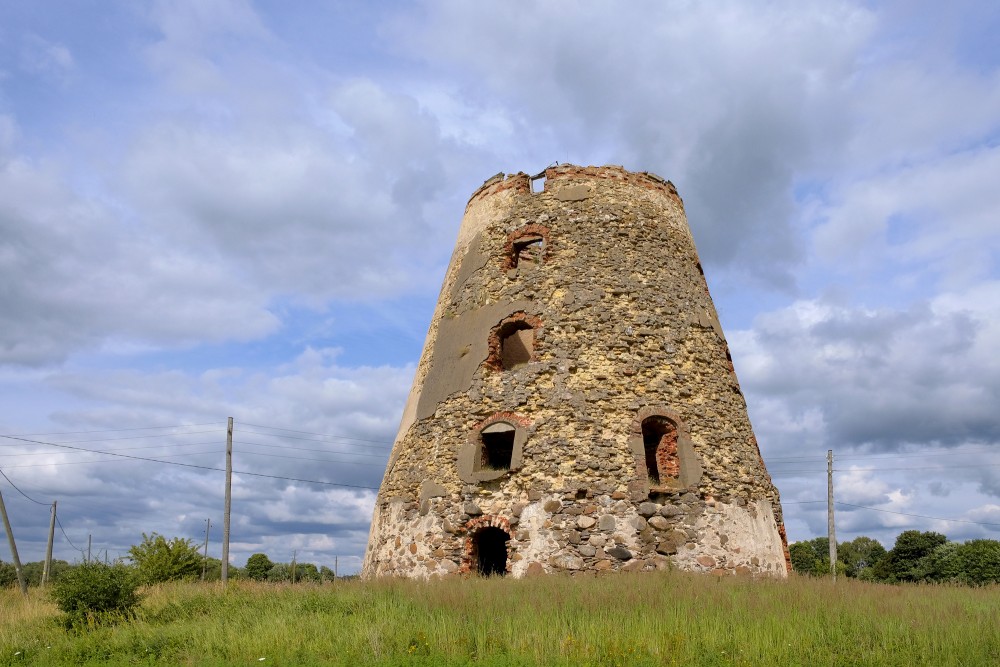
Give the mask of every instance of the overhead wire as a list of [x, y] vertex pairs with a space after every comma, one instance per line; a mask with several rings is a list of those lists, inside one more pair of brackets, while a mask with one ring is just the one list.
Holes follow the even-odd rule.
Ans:
[[995, 526], [1000, 527], [1000, 523], [983, 522], [961, 519], [951, 519], [896, 511], [869, 507], [847, 503], [840, 501], [835, 501], [835, 505], [840, 505], [873, 511], [893, 514], [918, 518], [941, 521], [966, 523], [971, 524], [987, 526]]
[[[240, 427], [248, 426], [255, 428], [259, 428], [309, 435], [320, 436], [324, 438], [330, 438], [346, 440], [351, 440], [382, 445], [387, 445], [391, 446], [392, 442], [389, 441], [358, 438], [351, 436], [344, 436], [314, 432], [291, 429], [286, 428], [252, 424], [244, 422], [240, 422], [236, 425]], [[262, 433], [257, 433], [263, 435], [274, 435], [278, 437], [282, 437], [293, 438], [293, 436], [279, 436], [278, 434]], [[241, 428], [240, 430], [246, 430]]]
[[269, 444], [243, 440], [234, 440], [234, 444], [243, 444], [271, 448], [286, 449], [315, 452], [319, 453], [340, 454], [359, 456], [374, 457], [384, 460], [388, 454], [375, 454], [360, 452], [337, 451], [320, 449], [306, 448], [282, 445]]
[[5, 434], [20, 437], [29, 437], [52, 435], [72, 435], [94, 433], [135, 431], [142, 430], [167, 429], [188, 428], [207, 426], [226, 426], [227, 422], [212, 422], [210, 423], [205, 423], [181, 425], [165, 426], [133, 427], [129, 428], [107, 429], [76, 431], [46, 432], [36, 433]]
[[[102, 450], [110, 452], [131, 451], [163, 448], [168, 447], [176, 448], [181, 447], [188, 447], [210, 445], [219, 443], [210, 441], [208, 442], [186, 443], [165, 443], [157, 445], [151, 445], [140, 447], [131, 447], [108, 449]], [[67, 452], [45, 451], [11, 453], [0, 454], [1, 457], [40, 456], [56, 454], [57, 453], [67, 454], [88, 453], [98, 453], [93, 450], [88, 450], [81, 448], [82, 452]]]
[[57, 513], [56, 515], [56, 523], [59, 527], [61, 532], [66, 540], [72, 548], [78, 551], [82, 554], [86, 552], [74, 544], [70, 539], [68, 535], [63, 527]]
[[24, 497], [30, 501], [39, 505], [45, 506], [49, 506], [52, 504], [39, 501], [34, 499], [29, 496], [16, 485], [10, 479], [1, 469], [0, 471], [0, 476], [7, 480], [8, 483]]
[[[226, 472], [226, 469], [188, 463], [167, 461], [160, 459], [123, 454], [117, 454], [109, 451], [93, 450], [83, 450], [124, 458], [190, 468], [221, 472]], [[234, 471], [233, 474], [239, 474], [267, 478], [313, 483], [323, 485], [353, 488], [377, 490], [379, 488], [372, 486], [330, 482], [300, 478], [296, 478], [245, 471]], [[77, 450], [84, 449], [68, 445], [27, 439], [8, 435], [0, 436], [37, 444], [41, 444]]]

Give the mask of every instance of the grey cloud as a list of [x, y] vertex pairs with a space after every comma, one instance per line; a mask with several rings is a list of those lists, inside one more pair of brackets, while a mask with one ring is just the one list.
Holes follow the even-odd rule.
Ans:
[[[801, 303], [789, 309], [758, 319], [751, 348], [738, 349], [735, 355], [741, 378], [750, 395], [770, 396], [784, 403], [792, 415], [811, 409], [820, 411], [826, 443], [849, 447], [869, 445], [877, 449], [895, 449], [907, 444], [944, 445], [1000, 441], [1000, 421], [989, 397], [1000, 393], [989, 352], [980, 344], [996, 336], [987, 326], [990, 311], [971, 312], [950, 310], [938, 304], [918, 305], [907, 311], [851, 309], [814, 303]], [[734, 345], [743, 346], [747, 339], [736, 336]]]
[[[276, 476], [375, 487], [379, 484], [414, 368], [345, 368], [337, 365], [335, 351], [306, 349], [295, 361], [256, 373], [223, 367], [195, 373], [123, 371], [51, 374], [50, 384], [85, 407], [59, 410], [55, 417], [67, 432], [203, 420], [214, 425], [181, 430], [210, 432], [165, 438], [146, 437], [98, 442], [77, 442], [76, 446], [218, 468], [224, 467], [225, 416], [235, 415], [234, 469]], [[102, 455], [92, 464], [4, 468], [23, 488], [60, 501], [60, 514], [71, 538], [79, 545], [91, 531], [96, 543], [115, 557], [150, 532], [199, 539], [207, 516], [220, 528], [224, 477], [221, 473], [139, 461], [108, 462], [113, 457]], [[375, 491], [245, 475], [234, 476], [233, 555], [238, 566], [254, 551], [268, 552], [274, 560], [289, 560], [292, 549], [299, 549], [299, 560], [330, 565], [337, 554], [345, 571], [357, 570], [366, 540]], [[159, 430], [106, 434], [37, 437], [41, 440], [64, 441], [156, 435]], [[34, 560], [44, 547], [43, 534], [25, 530], [25, 558]], [[31, 463], [64, 463], [88, 458], [82, 454], [56, 453], [31, 458]], [[65, 559], [75, 555], [61, 539], [56, 553]], [[17, 531], [36, 522], [29, 513], [18, 519]], [[219, 533], [214, 532], [210, 552], [217, 557]], [[41, 451], [40, 447], [23, 446], [18, 451]]]
[[506, 5], [473, 5], [448, 1], [424, 3], [422, 10], [394, 30], [411, 55], [462, 70], [472, 94], [503, 99], [519, 112], [518, 139], [543, 154], [543, 146], [579, 146], [578, 153], [558, 159], [628, 162], [629, 166], [656, 171], [680, 184], [704, 259], [734, 266], [771, 284], [790, 285], [789, 267], [802, 259], [790, 222], [795, 174], [827, 162], [826, 153], [845, 137], [849, 121], [837, 112], [873, 22], [871, 15], [852, 4], [775, 4], [763, 10], [733, 3], [699, 6], [653, 3], [611, 8], [598, 4], [581, 4], [571, 13], [547, 4], [527, 13]]

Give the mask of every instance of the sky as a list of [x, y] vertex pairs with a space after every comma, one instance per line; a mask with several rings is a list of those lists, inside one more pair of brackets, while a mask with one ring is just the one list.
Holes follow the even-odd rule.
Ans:
[[254, 552], [356, 572], [363, 555], [373, 503], [467, 199], [482, 182], [499, 171], [535, 173], [554, 163], [613, 164], [670, 178], [680, 191], [766, 463], [780, 492], [790, 541], [826, 536], [826, 452], [834, 450], [838, 540], [870, 535], [889, 547], [902, 529], [935, 530], [954, 540], [1000, 537], [1000, 42], [1000, 6], [993, 2], [805, 0], [741, 2], [553, 0], [548, 2], [185, 0], [0, 0], [0, 435], [0, 484], [23, 562], [43, 558], [52, 501], [59, 502], [54, 557], [77, 561], [91, 540], [93, 557], [118, 558], [150, 532], [202, 541], [210, 519], [209, 555], [220, 556], [227, 417], [235, 420], [231, 562], [239, 567]]

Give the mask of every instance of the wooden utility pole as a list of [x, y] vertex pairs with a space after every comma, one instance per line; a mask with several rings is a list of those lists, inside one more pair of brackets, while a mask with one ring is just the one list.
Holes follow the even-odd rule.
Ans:
[[834, 508], [833, 481], [833, 455], [832, 450], [828, 450], [827, 460], [828, 466], [828, 530], [829, 552], [832, 582], [836, 582], [837, 549], [837, 545], [835, 533]]
[[92, 534], [88, 534], [88, 540], [87, 555], [86, 562], [89, 564], [91, 560]]
[[295, 575], [296, 565], [297, 549], [293, 553], [293, 557], [291, 563], [291, 583], [295, 584]]
[[232, 454], [233, 418], [229, 416], [227, 430], [226, 461], [226, 478], [223, 534], [221, 568], [221, 580], [224, 588], [228, 579], [230, 532], [232, 470]]
[[206, 529], [204, 546], [203, 559], [203, 568], [201, 577], [201, 581], [205, 582], [207, 567], [207, 551], [208, 547], [210, 526], [211, 524], [210, 517], [206, 521]]
[[6, 532], [20, 589], [23, 595], [27, 597], [27, 586], [18, 554], [15, 541], [12, 530], [1, 493], [0, 494], [0, 511]]
[[46, 553], [46, 557], [43, 569], [41, 584], [44, 586], [47, 582], [51, 573], [53, 545], [54, 539], [54, 532], [56, 520], [57, 501], [53, 501], [51, 509], [50, 527], [49, 532]]

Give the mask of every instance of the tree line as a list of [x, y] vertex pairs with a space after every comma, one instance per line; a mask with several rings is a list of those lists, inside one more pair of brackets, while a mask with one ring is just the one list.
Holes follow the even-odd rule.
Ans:
[[[1000, 582], [1000, 540], [978, 539], [959, 543], [950, 541], [939, 532], [908, 530], [897, 536], [894, 546], [887, 551], [876, 539], [864, 536], [837, 545], [837, 575], [861, 580], [886, 583], [918, 582], [931, 583], [954, 583], [978, 586]], [[793, 572], [811, 576], [830, 576], [829, 542], [827, 537], [820, 537], [812, 540], [796, 542], [788, 546]]]
[[[129, 548], [128, 555], [115, 564], [128, 568], [139, 584], [151, 584], [180, 580], [220, 581], [221, 577], [221, 561], [213, 557], [205, 558], [193, 540], [176, 537], [169, 539], [155, 532], [149, 535], [143, 534], [142, 542]], [[257, 553], [250, 556], [244, 569], [230, 566], [229, 577], [235, 579], [241, 578], [262, 581], [296, 583], [333, 581], [336, 577], [335, 572], [328, 567], [294, 561], [290, 563], [272, 562], [266, 554]], [[44, 561], [23, 563], [22, 572], [29, 587], [40, 585]], [[0, 561], [0, 588], [18, 584], [14, 564]], [[48, 578], [54, 582], [63, 574], [78, 566], [63, 560], [53, 560]]]

